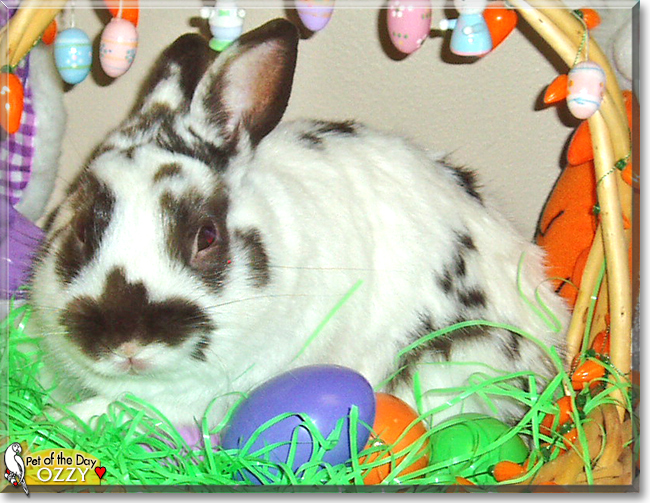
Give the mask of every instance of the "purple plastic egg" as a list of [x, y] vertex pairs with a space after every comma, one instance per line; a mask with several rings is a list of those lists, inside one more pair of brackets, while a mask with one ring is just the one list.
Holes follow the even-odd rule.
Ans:
[[[227, 449], [243, 449], [248, 441], [264, 423], [286, 413], [293, 414], [269, 427], [260, 429], [259, 437], [241, 455], [257, 457], [254, 453], [271, 444], [280, 444], [265, 455], [273, 463], [287, 463], [292, 437], [297, 434], [295, 458], [291, 468], [295, 471], [312, 458], [314, 448], [318, 446], [299, 414], [311, 419], [325, 439], [335, 430], [337, 423], [342, 422], [343, 428], [334, 446], [324, 454], [323, 461], [332, 465], [344, 463], [352, 457], [350, 441], [350, 411], [354, 405], [358, 408], [357, 440], [353, 452], [360, 452], [367, 443], [374, 420], [376, 403], [374, 391], [368, 381], [356, 371], [337, 365], [311, 365], [291, 370], [268, 381], [255, 389], [238, 405], [222, 436], [222, 448]], [[252, 483], [269, 482], [260, 480], [254, 475], [248, 472], [242, 475]]]
[[322, 30], [330, 21], [334, 7], [334, 0], [296, 0], [295, 4], [298, 15], [305, 27], [314, 32]]

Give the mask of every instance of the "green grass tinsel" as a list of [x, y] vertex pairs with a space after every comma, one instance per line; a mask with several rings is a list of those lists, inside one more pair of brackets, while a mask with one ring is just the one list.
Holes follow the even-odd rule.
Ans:
[[[472, 473], [458, 473], [445, 479], [438, 471], [450, 463], [436, 463], [405, 476], [401, 472], [418, 458], [420, 450], [426, 439], [438, 430], [434, 415], [441, 410], [422, 410], [422, 391], [416, 373], [415, 388], [420, 417], [429, 428], [427, 435], [403, 451], [390, 454], [384, 460], [366, 461], [375, 452], [392, 450], [390, 446], [371, 446], [342, 465], [331, 466], [322, 461], [325, 452], [345, 431], [340, 427], [325, 439], [308, 417], [303, 417], [305, 427], [311, 431], [317, 445], [311, 460], [294, 473], [288, 466], [271, 463], [265, 454], [272, 446], [255, 453], [221, 450], [211, 439], [226, 423], [234, 408], [218, 428], [210, 431], [205, 420], [201, 426], [203, 446], [191, 448], [178, 431], [165, 417], [141, 399], [131, 396], [117, 402], [92, 426], [82, 423], [63, 406], [50, 400], [51, 389], [44, 388], [38, 380], [42, 364], [38, 338], [30, 338], [23, 331], [30, 312], [28, 306], [12, 307], [8, 316], [0, 325], [6, 337], [2, 337], [2, 377], [0, 386], [4, 408], [0, 434], [0, 449], [5, 450], [9, 442], [25, 442], [31, 452], [52, 448], [69, 448], [86, 452], [98, 458], [106, 471], [101, 485], [124, 486], [128, 490], [163, 491], [258, 491], [265, 488], [249, 486], [236, 475], [245, 469], [281, 490], [356, 491], [364, 491], [363, 476], [371, 468], [381, 463], [391, 463], [393, 470], [382, 486], [384, 491], [445, 491], [448, 485], [456, 485], [456, 474], [472, 480]], [[505, 328], [532, 340], [544, 348], [557, 365], [558, 373], [542, 392], [537, 389], [535, 375], [525, 372], [512, 374], [476, 373], [466, 387], [453, 389], [457, 396], [447, 407], [476, 394], [490, 403], [490, 396], [507, 396], [526, 405], [528, 411], [519, 423], [485, 450], [495, 449], [513, 435], [522, 435], [530, 441], [529, 473], [538, 471], [545, 462], [557, 456], [560, 449], [549, 448], [547, 444], [562, 446], [561, 434], [552, 438], [539, 434], [539, 425], [545, 414], [557, 412], [556, 401], [570, 385], [570, 378], [564, 371], [559, 357], [552, 349], [546, 348], [531, 335], [510, 326], [497, 325], [483, 321], [467, 321], [427, 335], [401, 353], [406, 353], [429, 340], [463, 327], [480, 324]], [[593, 396], [589, 391], [572, 396], [582, 411], [574, 414], [580, 441], [584, 441], [583, 420], [591, 409], [611, 399], [611, 387]], [[353, 407], [350, 416], [351, 431], [356, 432], [357, 412]], [[529, 382], [530, 391], [522, 391], [518, 385], [523, 378]], [[624, 386], [624, 396], [629, 397], [630, 387], [625, 380], [615, 386]], [[260, 431], [283, 418], [279, 417], [262, 427]], [[587, 476], [590, 477], [590, 463], [586, 455]], [[632, 412], [632, 400], [628, 397], [627, 409]], [[454, 460], [461, 466], [467, 458]], [[610, 374], [618, 372], [609, 365]], [[432, 480], [438, 480], [437, 486], [430, 485]]]

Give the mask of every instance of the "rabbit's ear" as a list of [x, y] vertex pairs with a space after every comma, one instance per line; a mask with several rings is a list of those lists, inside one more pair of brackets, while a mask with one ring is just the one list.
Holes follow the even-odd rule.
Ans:
[[140, 92], [140, 95], [132, 112], [132, 117], [139, 118], [150, 116], [162, 116], [166, 114], [155, 112], [164, 110], [169, 114], [182, 115], [188, 113], [193, 95], [201, 78], [214, 61], [217, 55], [214, 51], [210, 49], [204, 37], [197, 34], [185, 34], [174, 41], [159, 57]]
[[283, 19], [277, 19], [243, 35], [214, 61], [200, 80], [193, 96], [190, 108], [190, 122], [193, 132], [209, 142], [222, 147], [238, 149], [247, 146], [254, 147], [277, 126], [283, 115], [289, 100], [297, 58], [298, 32], [294, 25]]

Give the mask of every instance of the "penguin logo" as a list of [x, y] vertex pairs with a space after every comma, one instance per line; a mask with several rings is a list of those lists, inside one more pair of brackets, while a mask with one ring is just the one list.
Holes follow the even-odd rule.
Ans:
[[29, 495], [29, 491], [25, 482], [25, 465], [21, 456], [22, 448], [20, 444], [16, 442], [14, 442], [6, 449], [4, 457], [6, 467], [4, 476], [8, 481], [11, 484], [16, 487], [20, 483], [26, 495]]

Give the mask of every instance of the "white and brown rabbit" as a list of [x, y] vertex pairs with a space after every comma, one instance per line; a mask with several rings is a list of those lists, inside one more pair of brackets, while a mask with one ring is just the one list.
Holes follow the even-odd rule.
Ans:
[[[96, 151], [47, 223], [48, 234], [33, 273], [33, 318], [47, 351], [46, 367], [62, 381], [59, 389], [88, 398], [73, 407], [84, 421], [105, 411], [109, 402], [129, 392], [149, 402], [177, 424], [190, 424], [201, 417], [214, 398], [212, 422], [218, 421], [233, 402], [233, 391], [245, 391], [292, 367], [318, 363], [340, 364], [358, 370], [374, 385], [396, 374], [386, 389], [412, 403], [413, 377], [419, 377], [426, 410], [447, 402], [455, 393], [439, 390], [466, 385], [474, 373], [533, 371], [542, 381], [557, 371], [539, 346], [514, 330], [472, 325], [431, 340], [399, 357], [397, 353], [433, 331], [464, 320], [485, 320], [521, 329], [561, 353], [566, 309], [545, 280], [542, 252], [520, 236], [481, 198], [471, 172], [449, 166], [402, 139], [377, 132], [352, 122], [303, 121], [279, 124], [290, 95], [297, 54], [298, 32], [287, 20], [276, 20], [248, 33], [217, 57], [200, 35], [183, 35], [163, 53], [134, 112]], [[498, 415], [508, 420], [522, 415], [521, 406], [494, 395]], [[462, 403], [465, 410], [495, 412], [484, 402], [472, 396]], [[315, 336], [317, 329], [352, 288], [353, 292]], [[556, 326], [540, 314], [545, 307], [556, 313]], [[516, 384], [525, 388], [529, 381], [521, 377]]]

